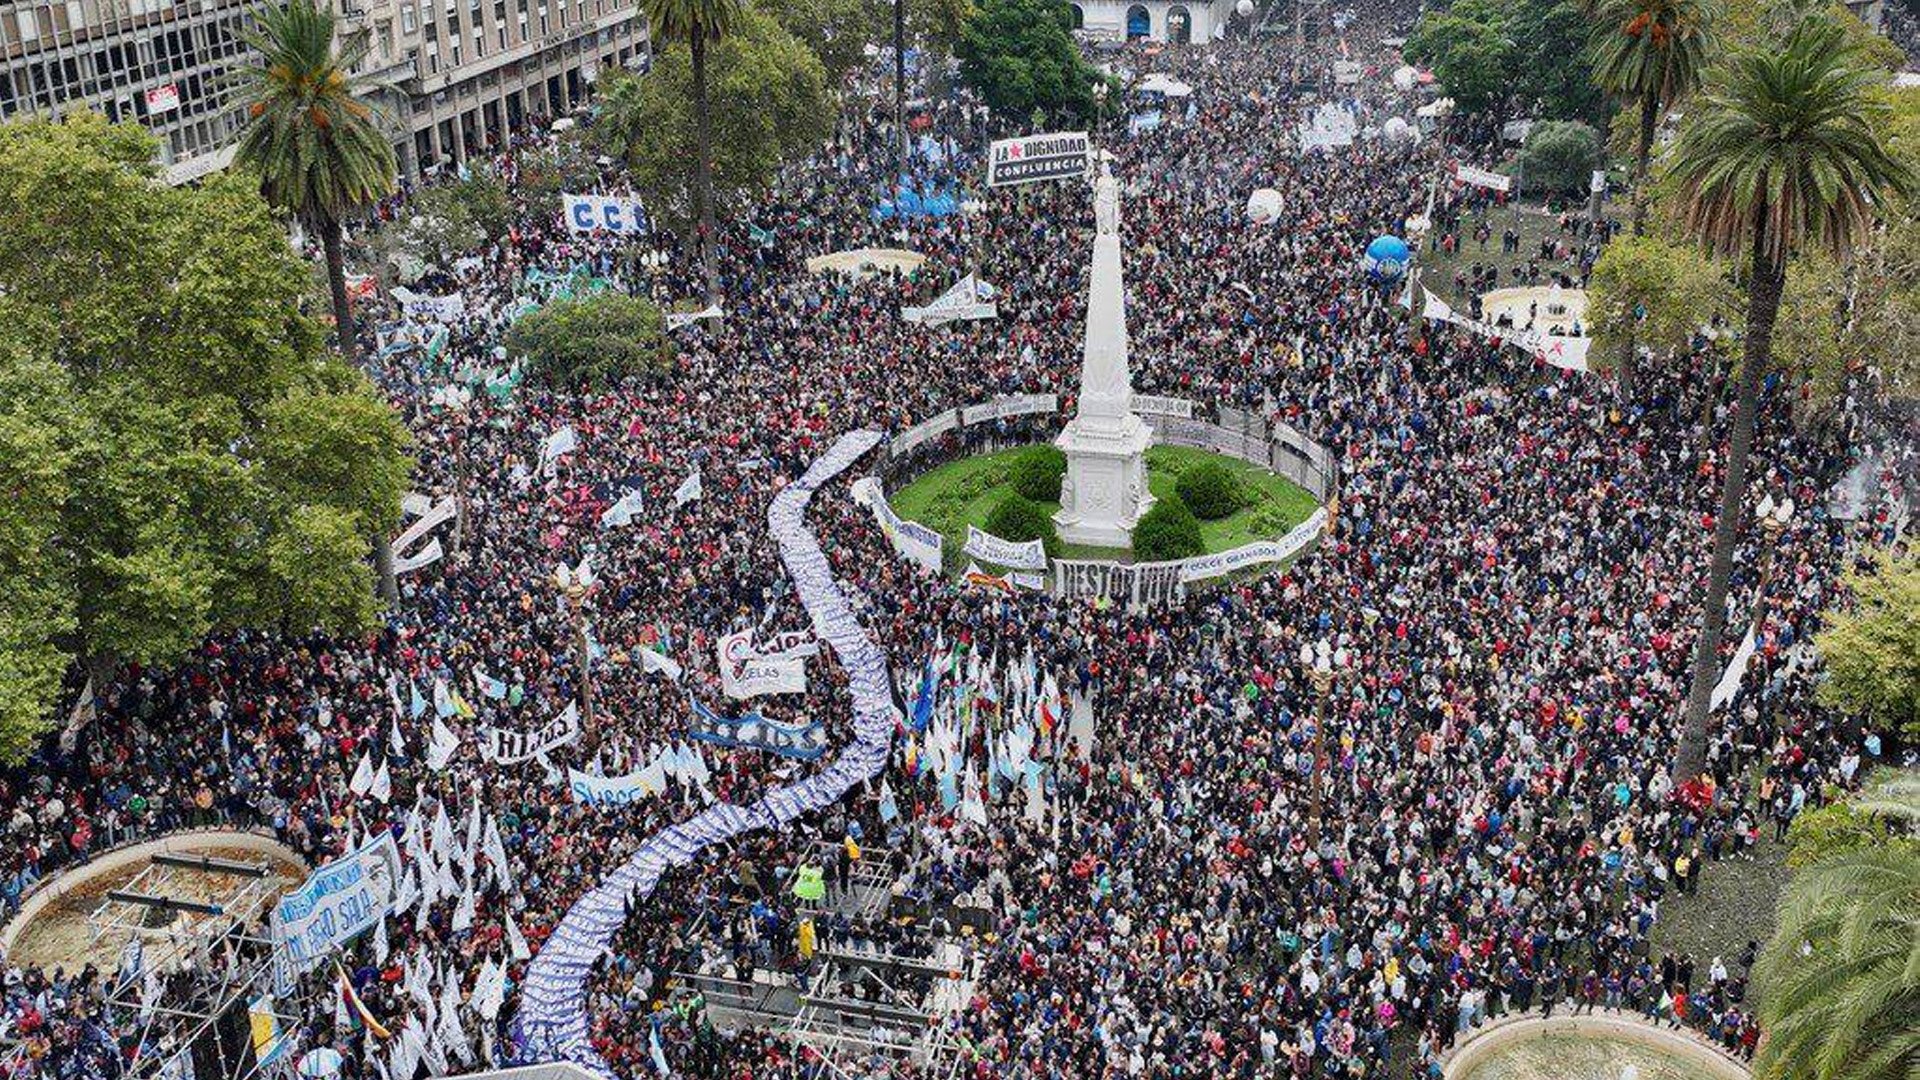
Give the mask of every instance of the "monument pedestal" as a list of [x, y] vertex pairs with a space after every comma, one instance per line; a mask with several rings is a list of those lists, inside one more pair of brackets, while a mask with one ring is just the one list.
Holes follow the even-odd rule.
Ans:
[[1114, 429], [1100, 429], [1086, 423], [1083, 417], [1073, 419], [1055, 442], [1067, 456], [1068, 468], [1062, 484], [1061, 509], [1054, 517], [1061, 539], [1069, 543], [1107, 547], [1129, 547], [1131, 529], [1155, 501], [1147, 485], [1144, 453], [1152, 440], [1151, 430], [1137, 415], [1127, 415], [1125, 423]]
[[1131, 547], [1131, 530], [1154, 501], [1148, 489], [1144, 453], [1153, 440], [1150, 428], [1133, 410], [1120, 235], [1119, 184], [1105, 169], [1094, 185], [1095, 234], [1090, 269], [1082, 369], [1076, 414], [1055, 442], [1068, 459], [1062, 484], [1061, 509], [1054, 518], [1060, 537], [1070, 543], [1107, 547]]

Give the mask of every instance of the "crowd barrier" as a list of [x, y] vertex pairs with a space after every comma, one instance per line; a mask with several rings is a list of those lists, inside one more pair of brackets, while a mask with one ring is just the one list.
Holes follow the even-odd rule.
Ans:
[[[1138, 606], [1183, 600], [1190, 586], [1257, 565], [1289, 561], [1315, 548], [1329, 518], [1325, 509], [1338, 495], [1338, 463], [1333, 453], [1286, 423], [1270, 422], [1259, 412], [1172, 397], [1136, 395], [1135, 407], [1154, 434], [1154, 443], [1195, 448], [1236, 458], [1268, 470], [1303, 488], [1323, 504], [1323, 510], [1288, 534], [1230, 551], [1179, 561], [1140, 563], [1100, 560], [1053, 559], [1043, 579], [1051, 592], [1064, 597], [1102, 597]], [[894, 537], [905, 527], [917, 535], [932, 534], [923, 524], [899, 519], [886, 502], [885, 490], [895, 490], [938, 466], [961, 457], [1050, 441], [1066, 421], [1055, 394], [1018, 394], [941, 410], [889, 438], [873, 510]]]

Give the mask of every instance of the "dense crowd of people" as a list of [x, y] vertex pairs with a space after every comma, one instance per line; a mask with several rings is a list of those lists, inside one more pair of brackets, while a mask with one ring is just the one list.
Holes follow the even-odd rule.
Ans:
[[[1421, 213], [1444, 161], [1490, 149], [1362, 138], [1351, 148], [1301, 156], [1290, 140], [1303, 99], [1346, 101], [1365, 129], [1413, 111], [1382, 52], [1361, 84], [1334, 85], [1326, 42], [1315, 86], [1290, 86], [1282, 43], [1240, 40], [1102, 58], [1192, 84], [1157, 128], [1103, 136], [1122, 181], [1134, 387], [1283, 419], [1338, 454], [1341, 492], [1330, 535], [1284, 574], [1230, 580], [1155, 609], [962, 585], [903, 563], [841, 484], [816, 498], [809, 520], [910, 701], [931, 665], [946, 709], [1029, 656], [1095, 718], [1088, 744], [1060, 729], [1043, 741], [1045, 814], [1003, 790], [984, 821], [957, 811], [905, 726], [885, 777], [833, 811], [708, 852], [637, 907], [594, 981], [594, 1049], [619, 1073], [774, 1079], [823, 1076], [817, 1050], [719, 1020], [677, 973], [806, 982], [830, 942], [926, 956], [923, 924], [811, 915], [790, 886], [823, 848], [890, 860], [917, 911], [987, 911], [967, 940], [980, 977], [941, 1032], [971, 1078], [1423, 1076], [1458, 1035], [1503, 1012], [1626, 1008], [1751, 1054], [1758, 1031], [1743, 988], [1754, 950], [1722, 960], [1660, 954], [1649, 938], [1664, 906], [1892, 750], [1815, 702], [1809, 640], [1843, 573], [1873, 547], [1907, 543], [1900, 509], [1915, 472], [1911, 430], [1882, 447], [1874, 500], [1858, 521], [1828, 514], [1825, 493], [1873, 442], [1865, 395], [1816, 411], [1795, 377], [1769, 377], [1754, 489], [1805, 508], [1776, 540], [1750, 529], [1738, 555], [1730, 625], [1753, 625], [1754, 663], [1715, 730], [1708, 801], [1678, 800], [1671, 774], [1730, 410], [1724, 349], [1704, 337], [1621, 403], [1611, 384], [1418, 319], [1357, 269], [1366, 242]], [[381, 295], [361, 304], [361, 351], [413, 434], [414, 490], [460, 503], [443, 559], [408, 573], [384, 628], [362, 640], [233, 633], [170, 670], [130, 668], [96, 691], [97, 718], [1, 778], [0, 900], [11, 910], [46, 877], [126, 840], [212, 823], [267, 829], [315, 864], [384, 829], [419, 835], [434, 818], [486, 820], [502, 841], [346, 951], [343, 976], [378, 1024], [426, 1029], [429, 1052], [399, 1059], [428, 1075], [512, 1060], [517, 977], [574, 901], [654, 832], [710, 798], [740, 802], [807, 765], [751, 749], [700, 749], [709, 778], [618, 809], [576, 803], [562, 770], [623, 775], [684, 740], [690, 701], [720, 704], [715, 642], [732, 631], [806, 628], [764, 525], [769, 498], [844, 431], [904, 428], [940, 409], [1015, 392], [1076, 389], [1091, 209], [1082, 184], [993, 192], [981, 212], [899, 220], [874, 215], [898, 171], [877, 75], [853, 75], [833, 143], [722, 230], [722, 318], [678, 331], [674, 370], [589, 393], [536, 385], [449, 394], [456, 373], [507, 371], [502, 335], [524, 306], [565, 290], [620, 289], [668, 303], [700, 296], [699, 260], [671, 241], [569, 233], [550, 200], [519, 199], [513, 231], [412, 287], [464, 299], [443, 333]], [[113, 1076], [153, 1048], [107, 999], [123, 976], [6, 965], [0, 1001], [10, 1076]], [[1574, 213], [1536, 250], [1506, 251], [1507, 210], [1441, 185], [1431, 250], [1496, 251], [1445, 286], [1460, 294], [1545, 276], [1580, 284], [1603, 237]], [[355, 1025], [325, 964], [290, 994], [297, 1046], [339, 1049], [345, 1076], [398, 1080], [391, 1043]], [[517, 194], [559, 173], [570, 190], [620, 191], [621, 171], [571, 139], [533, 132], [481, 162]], [[578, 699], [591, 679], [594, 721], [545, 760], [501, 767], [480, 752], [480, 725], [531, 731]], [[931, 106], [932, 135], [956, 151], [916, 156], [914, 184], [972, 176], [989, 129], [958, 96]], [[848, 701], [832, 657], [809, 660], [809, 690], [751, 703], [772, 720], [820, 720], [844, 742]], [[999, 318], [925, 330], [898, 317], [970, 270], [997, 287]], [[862, 246], [907, 247], [928, 257], [914, 275], [811, 275], [807, 256]], [[1350, 46], [1361, 55], [1407, 13], [1358, 4]], [[554, 568], [588, 562], [597, 582], [576, 614], [554, 586]], [[1014, 717], [986, 712], [960, 749], [977, 768]], [[1257, 186], [1283, 192], [1280, 221], [1256, 226], [1242, 209]], [[916, 1065], [877, 1050], [857, 1075], [921, 1076]], [[363, 757], [391, 768], [385, 799], [354, 776]], [[508, 972], [504, 1001], [486, 1001], [477, 976], [495, 963]], [[645, 507], [624, 527], [602, 514], [636, 487]], [[549, 460], [542, 440], [568, 424], [579, 447]], [[445, 850], [411, 871], [415, 885], [448, 869]], [[461, 708], [425, 699], [436, 683], [459, 689]], [[642, 659], [652, 649], [685, 668], [678, 680]], [[449, 760], [432, 751], [438, 728], [460, 741]], [[1324, 691], [1308, 675], [1317, 655], [1333, 660]], [[223, 978], [217, 963], [159, 985]], [[403, 195], [366, 227], [404, 216]]]

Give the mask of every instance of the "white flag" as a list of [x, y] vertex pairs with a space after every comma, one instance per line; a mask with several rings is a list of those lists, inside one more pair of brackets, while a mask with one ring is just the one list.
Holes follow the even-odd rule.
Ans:
[[541, 463], [544, 468], [550, 468], [558, 458], [575, 450], [578, 445], [577, 435], [572, 425], [567, 424], [550, 433], [541, 444]]
[[511, 955], [515, 961], [524, 961], [530, 959], [532, 954], [522, 934], [511, 911], [503, 913], [503, 917]]
[[640, 649], [643, 670], [650, 673], [658, 672], [666, 675], [671, 681], [679, 682], [683, 674], [683, 667], [669, 655], [655, 649], [644, 647]]
[[369, 752], [364, 751], [353, 773], [348, 786], [350, 791], [357, 796], [365, 796], [374, 784], [374, 771]]
[[383, 759], [375, 774], [368, 793], [380, 802], [385, 803], [390, 801], [392, 794], [391, 774], [388, 761]]
[[683, 506], [687, 503], [701, 498], [703, 493], [701, 473], [697, 465], [674, 491], [675, 506]]
[[635, 516], [644, 508], [644, 496], [643, 489], [636, 487], [626, 492], [601, 515], [599, 523], [602, 528], [630, 526]]
[[434, 772], [443, 772], [453, 758], [459, 747], [459, 737], [447, 727], [440, 718], [436, 717], [433, 723], [432, 738], [427, 755], [427, 763]]

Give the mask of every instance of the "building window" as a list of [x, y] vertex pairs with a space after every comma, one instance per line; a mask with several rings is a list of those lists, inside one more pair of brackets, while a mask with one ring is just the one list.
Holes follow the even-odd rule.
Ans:
[[410, 35], [416, 31], [418, 24], [417, 13], [415, 5], [411, 3], [401, 4], [401, 17], [403, 33]]

